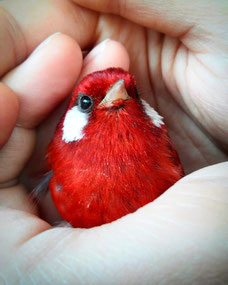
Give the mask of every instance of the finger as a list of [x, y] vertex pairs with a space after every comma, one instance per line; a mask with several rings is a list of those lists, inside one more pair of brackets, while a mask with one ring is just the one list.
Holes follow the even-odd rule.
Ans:
[[96, 26], [97, 17], [96, 13], [87, 10], [79, 7], [70, 1], [54, 1], [49, 0], [41, 1], [32, 1], [24, 2], [23, 0], [13, 1], [2, 0], [0, 3], [0, 42], [5, 43], [0, 46], [0, 76], [20, 63], [34, 50], [34, 48], [50, 35], [56, 32], [61, 32], [67, 34], [76, 40], [83, 49], [86, 46], [91, 45], [94, 40], [95, 35], [94, 30], [94, 26]]
[[13, 17], [4, 9], [3, 10], [0, 6], [0, 42], [5, 44], [0, 44], [0, 63], [1, 61], [0, 70], [0, 76], [22, 61], [26, 56], [26, 45], [21, 31]]
[[15, 127], [8, 141], [0, 151], [0, 187], [7, 187], [6, 182], [11, 186], [11, 181], [14, 181], [18, 176], [24, 167], [26, 163], [31, 155], [34, 148], [35, 142], [35, 130], [28, 130], [23, 128]]
[[126, 49], [125, 48], [122, 44], [116, 41], [108, 39], [106, 39], [99, 44], [86, 56], [84, 60], [83, 67], [80, 77], [81, 78], [82, 78], [86, 75], [95, 71], [105, 69], [109, 67], [120, 67], [126, 70], [129, 70], [129, 56]]
[[[53, 229], [33, 238], [22, 246], [18, 256], [14, 257], [26, 284], [35, 275], [40, 284], [48, 277], [51, 284], [66, 277], [67, 284], [75, 284], [79, 279], [81, 283], [87, 283], [91, 280], [96, 280], [96, 284], [107, 284], [110, 279], [116, 284], [181, 284], [185, 283], [192, 284], [197, 280], [198, 284], [203, 284], [210, 280], [219, 280], [225, 283], [228, 258], [227, 245], [228, 229], [227, 225], [228, 183], [228, 162], [203, 169], [181, 180], [157, 200], [113, 223], [87, 230], [73, 229]], [[31, 263], [33, 264], [31, 272], [25, 275], [24, 273]], [[36, 260], [36, 265], [31, 258], [21, 258], [25, 253]], [[45, 256], [49, 262], [46, 262], [42, 259], [38, 260], [37, 256]], [[12, 228], [10, 224], [5, 224], [4, 230]], [[56, 275], [51, 274], [54, 268], [58, 268]]]
[[0, 189], [0, 207], [4, 207], [17, 210], [24, 211], [31, 214], [38, 215], [38, 211], [34, 202], [35, 201], [32, 201], [28, 195], [28, 193], [24, 186], [21, 184], [19, 184], [14, 186]]
[[6, 143], [16, 123], [17, 118], [18, 116], [18, 112], [19, 108], [17, 96], [15, 94], [11, 89], [2, 83], [0, 83], [0, 148]]
[[[24, 211], [15, 210], [3, 207], [0, 207], [0, 220], [1, 236], [0, 234], [1, 251], [2, 257], [0, 261], [0, 269], [7, 268], [6, 263], [8, 259], [12, 258], [12, 253], [15, 249], [15, 246], [19, 246], [22, 243], [43, 231], [50, 229], [50, 225], [31, 214], [23, 212]], [[14, 231], [9, 232], [9, 229]], [[4, 260], [3, 255], [5, 258]], [[15, 282], [11, 283], [12, 284]]]
[[3, 77], [3, 82], [12, 88], [18, 96], [20, 104], [20, 109], [18, 123], [20, 125], [27, 128], [32, 128], [38, 125], [56, 105], [66, 97], [72, 88], [78, 76], [81, 69], [82, 57], [80, 49], [77, 43], [71, 37], [58, 33], [51, 36], [38, 47], [30, 56], [27, 60]]
[[[224, 1], [209, 2], [205, 0], [199, 1], [193, 5], [191, 1], [185, 1], [177, 0], [173, 1], [159, 0], [149, 0], [143, 1], [137, 0], [117, 1], [107, 0], [109, 1], [78, 0], [74, 0], [74, 2], [87, 8], [102, 12], [120, 15], [134, 22], [139, 24], [169, 35], [173, 37], [180, 37], [191, 50], [198, 49], [210, 50], [208, 43], [213, 44], [217, 52], [220, 45], [218, 44], [225, 41], [223, 34], [226, 30], [227, 22], [227, 15], [221, 11], [227, 10], [227, 3]], [[208, 13], [202, 13], [202, 11], [208, 11]]]

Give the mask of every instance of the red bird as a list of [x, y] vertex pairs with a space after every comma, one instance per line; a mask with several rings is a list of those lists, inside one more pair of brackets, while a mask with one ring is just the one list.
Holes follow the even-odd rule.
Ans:
[[73, 226], [87, 228], [111, 222], [127, 214], [135, 211], [140, 207], [154, 200], [184, 175], [183, 169], [174, 146], [169, 137], [161, 116], [143, 100], [138, 97], [135, 79], [127, 72], [119, 68], [110, 68], [105, 70], [92, 73], [85, 77], [74, 90], [68, 107], [56, 130], [54, 137], [47, 150], [48, 165], [53, 172], [49, 185], [54, 203], [62, 217]]

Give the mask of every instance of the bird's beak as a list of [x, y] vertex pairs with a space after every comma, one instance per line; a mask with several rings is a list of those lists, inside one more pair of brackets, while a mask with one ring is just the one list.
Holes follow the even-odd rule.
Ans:
[[103, 107], [109, 107], [113, 106], [113, 102], [119, 100], [127, 100], [131, 98], [128, 94], [125, 88], [124, 80], [121, 79], [114, 83], [107, 92], [106, 96], [104, 98], [100, 103], [98, 106]]

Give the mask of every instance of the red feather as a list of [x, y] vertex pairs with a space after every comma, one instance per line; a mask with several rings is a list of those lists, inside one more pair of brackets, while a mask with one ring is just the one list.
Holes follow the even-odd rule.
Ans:
[[[115, 68], [111, 68], [106, 70], [93, 73], [85, 77], [74, 90], [70, 103], [66, 112], [74, 106], [79, 92], [90, 95], [94, 100], [94, 105], [87, 126], [83, 129], [84, 137], [80, 140], [66, 143], [62, 138], [65, 114], [58, 125], [53, 139], [48, 148], [48, 164], [54, 173], [49, 186], [51, 190], [53, 200], [61, 216], [75, 227], [83, 227], [87, 228], [111, 222], [127, 214], [135, 211], [140, 207], [152, 201], [158, 197], [184, 175], [183, 169], [174, 146], [169, 137], [165, 126], [157, 127], [153, 124], [151, 119], [146, 114], [140, 101], [137, 97], [134, 78], [128, 72]], [[124, 79], [126, 91], [132, 98], [124, 103], [124, 108], [106, 108], [100, 109], [96, 107], [105, 96], [108, 88], [120, 79]], [[123, 103], [118, 102], [115, 107]]]

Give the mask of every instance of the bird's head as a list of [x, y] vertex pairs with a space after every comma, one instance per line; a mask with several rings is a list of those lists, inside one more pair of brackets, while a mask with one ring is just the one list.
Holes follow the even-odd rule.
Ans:
[[127, 106], [140, 104], [135, 84], [135, 79], [127, 72], [119, 68], [110, 68], [103, 71], [95, 72], [84, 77], [74, 90], [72, 97], [62, 122], [62, 128], [63, 132], [62, 137], [65, 142], [73, 142], [82, 139], [86, 133], [86, 127], [91, 120], [99, 124], [106, 121], [108, 117], [117, 116], [117, 114], [120, 110], [124, 111]]
[[144, 120], [145, 122], [141, 122], [141, 126], [147, 121], [151, 124], [152, 121], [155, 127], [159, 127], [163, 125], [162, 118], [159, 114], [144, 101], [139, 98], [136, 88], [136, 83], [134, 77], [127, 72], [120, 68], [108, 68], [108, 69], [92, 73], [83, 78], [73, 91], [69, 105], [64, 115], [57, 128], [56, 134], [60, 141], [60, 138], [65, 143], [69, 144], [81, 141], [83, 139], [94, 137], [94, 134], [102, 136], [104, 134], [109, 137], [121, 132], [118, 128], [127, 129], [132, 125], [136, 125], [138, 121]]

